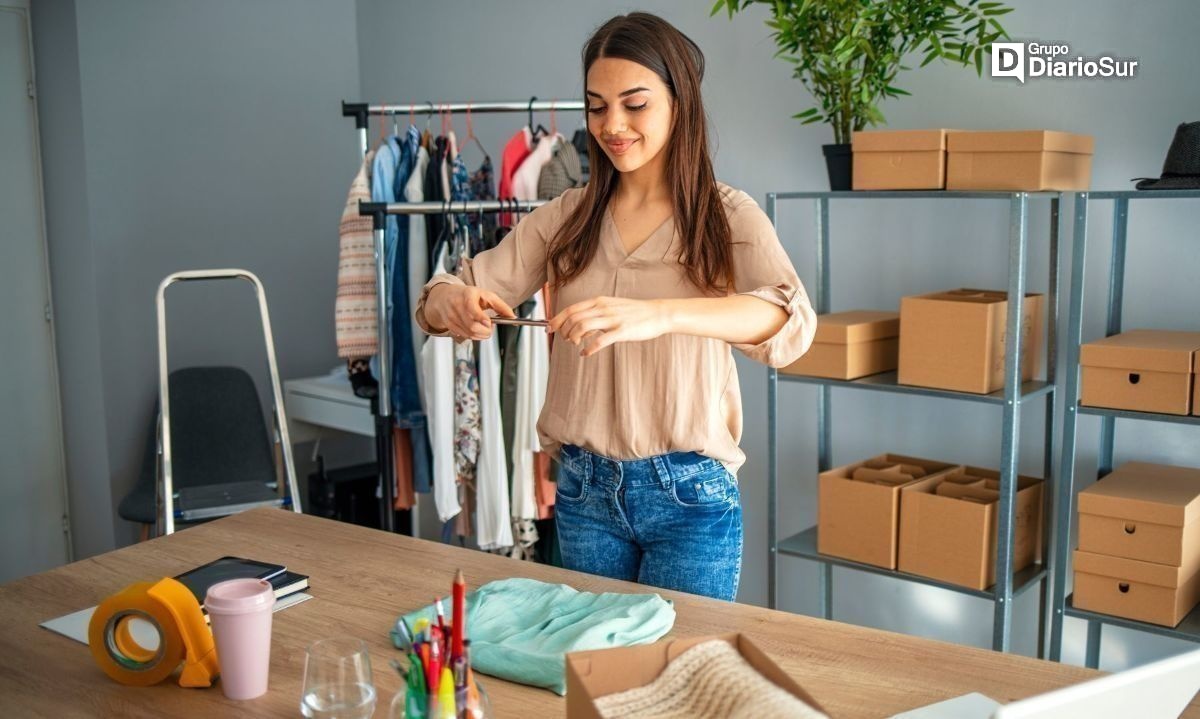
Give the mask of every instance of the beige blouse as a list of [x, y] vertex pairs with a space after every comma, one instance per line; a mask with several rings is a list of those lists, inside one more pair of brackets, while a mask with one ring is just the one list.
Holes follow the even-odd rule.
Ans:
[[[693, 451], [718, 460], [735, 476], [746, 458], [739, 446], [743, 425], [740, 388], [730, 343], [712, 338], [672, 334], [641, 342], [618, 342], [589, 357], [580, 357], [577, 348], [554, 334], [547, 391], [537, 427], [542, 449], [557, 459], [562, 444], [573, 444], [612, 459], [637, 459], [677, 451]], [[735, 292], [759, 297], [786, 310], [789, 319], [775, 335], [758, 344], [731, 344], [747, 356], [775, 368], [789, 365], [808, 350], [816, 330], [816, 317], [806, 293], [768, 218], [748, 194], [721, 184], [720, 188], [732, 231]], [[681, 245], [672, 220], [668, 220], [631, 254], [626, 253], [610, 213], [605, 213], [598, 252], [585, 271], [553, 294], [549, 317], [572, 304], [602, 295], [637, 299], [694, 298], [706, 296], [690, 281], [677, 257]], [[429, 335], [448, 336], [427, 323], [423, 309], [430, 289], [440, 283], [468, 284], [493, 291], [514, 309], [553, 278], [546, 250], [567, 214], [583, 199], [583, 189], [574, 189], [527, 215], [497, 246], [466, 260], [459, 275], [437, 274], [425, 285], [415, 308], [415, 321]]]

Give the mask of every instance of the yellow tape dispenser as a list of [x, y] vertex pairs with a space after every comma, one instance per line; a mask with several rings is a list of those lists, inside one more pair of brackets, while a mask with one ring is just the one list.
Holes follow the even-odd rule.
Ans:
[[[89, 624], [89, 646], [95, 662], [109, 677], [123, 684], [138, 686], [153, 685], [168, 677], [185, 661], [178, 683], [184, 687], [209, 687], [218, 676], [219, 670], [213, 637], [206, 623], [199, 603], [187, 587], [175, 579], [165, 578], [156, 583], [142, 582], [132, 584], [107, 599], [98, 606]], [[148, 649], [138, 644], [131, 632], [131, 624], [136, 618], [147, 622], [157, 630], [160, 640], [156, 649]]]

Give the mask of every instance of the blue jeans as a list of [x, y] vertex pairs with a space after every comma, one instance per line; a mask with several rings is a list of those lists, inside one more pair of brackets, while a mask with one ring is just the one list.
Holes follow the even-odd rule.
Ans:
[[720, 462], [694, 452], [677, 452], [633, 460], [614, 460], [569, 444], [561, 448], [555, 515], [564, 566], [569, 569], [732, 601], [736, 595], [740, 575], [743, 537], [742, 511], [737, 481]]

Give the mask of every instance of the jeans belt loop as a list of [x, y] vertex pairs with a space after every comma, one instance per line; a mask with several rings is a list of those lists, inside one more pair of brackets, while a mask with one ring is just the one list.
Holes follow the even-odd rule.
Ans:
[[664, 455], [656, 455], [651, 458], [654, 467], [658, 475], [662, 487], [669, 488], [671, 483], [671, 477], [668, 462]]

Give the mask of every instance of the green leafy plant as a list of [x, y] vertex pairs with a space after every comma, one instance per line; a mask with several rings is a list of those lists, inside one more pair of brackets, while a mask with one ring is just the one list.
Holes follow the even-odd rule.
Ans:
[[939, 58], [967, 66], [973, 65], [980, 76], [992, 42], [1009, 36], [997, 18], [1012, 11], [999, 2], [944, 0], [717, 0], [710, 15], [727, 10], [729, 17], [758, 3], [770, 6], [772, 18], [766, 23], [778, 48], [776, 55], [793, 65], [793, 73], [819, 104], [794, 116], [805, 124], [823, 122], [832, 125], [836, 143], [850, 143], [851, 132], [886, 122], [878, 106], [884, 98], [910, 95], [892, 83], [900, 71], [913, 69], [902, 63], [910, 53], [922, 52], [921, 68]]

